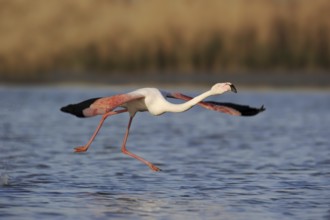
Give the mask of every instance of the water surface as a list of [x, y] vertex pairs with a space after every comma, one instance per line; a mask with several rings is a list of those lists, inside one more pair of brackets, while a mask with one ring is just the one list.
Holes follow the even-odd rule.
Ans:
[[[128, 114], [118, 115], [108, 119], [88, 152], [81, 154], [73, 153], [73, 147], [85, 144], [93, 132], [100, 118], [81, 119], [60, 112], [59, 108], [66, 104], [78, 102], [89, 98], [130, 91], [130, 89], [81, 88], [11, 87], [2, 86], [0, 93], [0, 218], [7, 219], [189, 219], [330, 219], [330, 113], [330, 91], [242, 91], [212, 98], [221, 101], [228, 101], [256, 106], [265, 105], [268, 110], [255, 117], [234, 117], [196, 107], [185, 113], [167, 114], [157, 117], [144, 113], [138, 114], [133, 121], [130, 138], [127, 145], [128, 149], [154, 163], [161, 168], [162, 172], [152, 172], [143, 164], [121, 153], [120, 147], [128, 120]], [[199, 91], [189, 90], [187, 94], [196, 95]]]

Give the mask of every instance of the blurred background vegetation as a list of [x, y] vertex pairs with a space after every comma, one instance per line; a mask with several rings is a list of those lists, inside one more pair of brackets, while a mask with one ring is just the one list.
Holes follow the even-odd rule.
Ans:
[[28, 1], [22, 0], [0, 0], [0, 80], [28, 80], [75, 76], [110, 76], [115, 74], [136, 75], [160, 75], [169, 73], [181, 75], [204, 74], [216, 75], [225, 72], [231, 74], [242, 72], [249, 74], [257, 72], [284, 72], [297, 71], [302, 74], [306, 72], [330, 72], [330, 0], [177, 0], [161, 1], [139, 0], [39, 0]]

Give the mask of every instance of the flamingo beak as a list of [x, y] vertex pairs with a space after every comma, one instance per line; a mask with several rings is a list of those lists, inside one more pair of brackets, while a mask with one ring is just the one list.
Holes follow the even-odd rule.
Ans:
[[236, 87], [232, 84], [230, 84], [231, 91], [235, 93], [237, 93], [237, 91]]

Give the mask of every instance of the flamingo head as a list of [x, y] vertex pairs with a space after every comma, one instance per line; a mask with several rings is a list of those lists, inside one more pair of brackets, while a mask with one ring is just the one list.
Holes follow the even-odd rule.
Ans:
[[212, 87], [210, 91], [214, 94], [220, 94], [224, 93], [228, 91], [233, 91], [231, 92], [237, 93], [237, 89], [236, 88], [232, 83], [228, 82], [224, 83], [218, 83], [213, 86]]

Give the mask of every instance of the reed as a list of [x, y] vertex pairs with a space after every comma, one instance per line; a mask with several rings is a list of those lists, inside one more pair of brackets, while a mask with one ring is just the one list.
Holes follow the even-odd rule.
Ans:
[[176, 71], [180, 72], [203, 71], [231, 71], [273, 69], [293, 69], [328, 70], [330, 66], [330, 0], [205, 0], [152, 1], [144, 0], [129, 1], [85, 0], [59, 0], [49, 1], [39, 0], [29, 1], [11, 0], [0, 0], [0, 76], [5, 77], [37, 76], [55, 70], [86, 70], [139, 72], [144, 71]]

